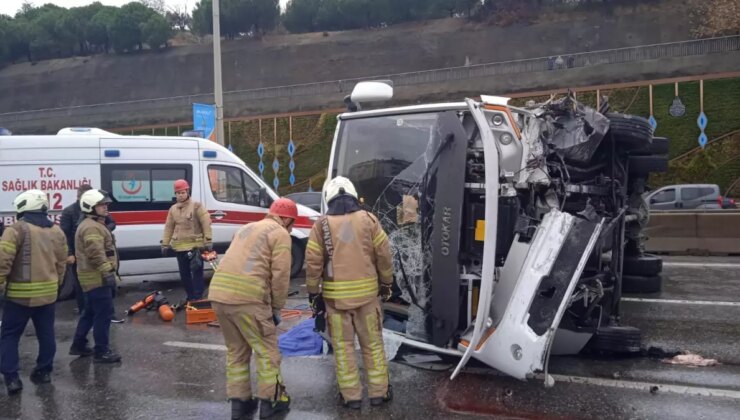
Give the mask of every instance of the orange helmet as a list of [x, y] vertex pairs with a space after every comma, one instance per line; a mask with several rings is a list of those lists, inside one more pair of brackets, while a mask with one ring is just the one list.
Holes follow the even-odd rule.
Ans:
[[273, 202], [269, 209], [269, 214], [281, 217], [291, 218], [295, 220], [298, 216], [297, 206], [292, 200], [285, 198], [280, 198]]
[[188, 190], [191, 188], [190, 187], [187, 181], [183, 179], [179, 179], [174, 182], [174, 191], [176, 192], [184, 190]]

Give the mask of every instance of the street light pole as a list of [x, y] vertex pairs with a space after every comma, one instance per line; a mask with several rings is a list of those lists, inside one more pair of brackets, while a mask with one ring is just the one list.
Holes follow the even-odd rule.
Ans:
[[223, 111], [223, 94], [222, 81], [220, 37], [220, 11], [219, 0], [212, 0], [213, 24], [213, 48], [214, 70], [214, 93], [216, 109], [216, 124], [215, 128], [217, 143], [223, 146], [225, 145], [224, 136]]

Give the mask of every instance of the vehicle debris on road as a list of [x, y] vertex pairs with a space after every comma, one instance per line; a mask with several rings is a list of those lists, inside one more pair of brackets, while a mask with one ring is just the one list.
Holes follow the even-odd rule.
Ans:
[[690, 367], [702, 367], [715, 366], [720, 364], [717, 359], [705, 358], [697, 354], [686, 352], [688, 353], [676, 355], [672, 358], [662, 359], [661, 363], [677, 365], [684, 365]]

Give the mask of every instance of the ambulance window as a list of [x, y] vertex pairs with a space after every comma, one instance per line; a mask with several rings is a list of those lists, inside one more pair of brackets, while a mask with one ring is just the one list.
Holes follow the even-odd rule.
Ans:
[[114, 201], [110, 207], [112, 211], [134, 211], [167, 210], [172, 204], [174, 200], [173, 185], [175, 180], [182, 179], [192, 182], [192, 166], [188, 164], [105, 164], [101, 166], [101, 187], [105, 190], [110, 192]]
[[116, 201], [124, 203], [149, 202], [151, 197], [150, 190], [150, 171], [138, 169], [116, 169], [111, 171], [111, 178], [112, 184], [111, 193]]
[[173, 185], [176, 180], [181, 179], [186, 179], [186, 173], [185, 169], [152, 169], [152, 201], [157, 202], [171, 202], [175, 200]]
[[259, 184], [240, 168], [236, 167], [222, 166], [211, 165], [208, 169], [209, 179], [212, 193], [215, 199], [222, 202], [259, 206]]

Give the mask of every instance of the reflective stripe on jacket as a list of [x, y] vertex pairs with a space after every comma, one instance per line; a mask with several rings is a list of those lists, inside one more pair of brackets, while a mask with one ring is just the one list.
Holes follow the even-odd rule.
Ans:
[[106, 226], [91, 216], [87, 216], [79, 225], [75, 237], [75, 255], [77, 263], [77, 272], [80, 285], [85, 292], [103, 286], [103, 275], [116, 271], [118, 262], [116, 246], [112, 235]]
[[284, 307], [289, 287], [291, 260], [291, 237], [280, 218], [269, 215], [265, 219], [241, 227], [236, 233], [233, 240], [221, 261], [209, 287], [209, 300], [226, 304], [239, 304], [258, 303], [271, 305], [275, 310]]
[[202, 204], [189, 198], [186, 202], [174, 204], [169, 210], [165, 226], [164, 235], [162, 241], [162, 246], [170, 246], [176, 251], [181, 252], [203, 247], [212, 243], [212, 232], [210, 216]]
[[63, 279], [66, 265], [67, 248], [65, 235], [58, 226], [42, 227], [21, 220], [4, 230], [0, 242], [0, 287], [5, 286], [7, 299], [21, 305], [31, 307], [47, 305], [53, 303], [57, 300], [58, 288]]
[[329, 233], [333, 250], [330, 271], [327, 266], [328, 252], [325, 242], [324, 223], [322, 219], [315, 223], [310, 234], [306, 252], [306, 281], [309, 294], [322, 292], [327, 303], [341, 310], [350, 310], [366, 304], [377, 298], [379, 282], [386, 284], [393, 284], [393, 268], [388, 238], [374, 214], [364, 211], [357, 211], [350, 214], [323, 216], [328, 221]]

